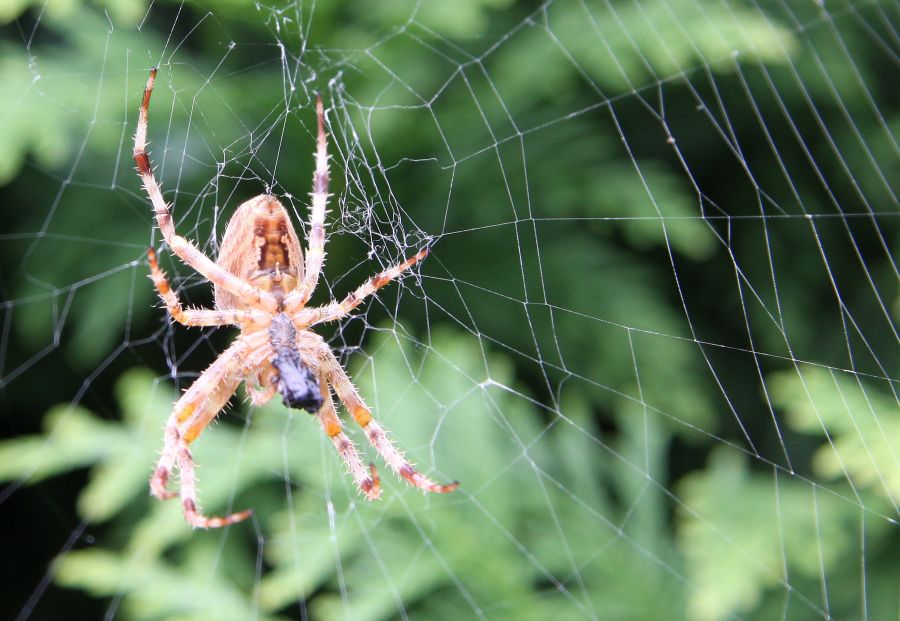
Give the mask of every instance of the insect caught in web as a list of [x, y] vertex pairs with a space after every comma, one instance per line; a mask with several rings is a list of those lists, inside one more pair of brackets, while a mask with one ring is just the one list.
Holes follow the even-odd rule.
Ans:
[[186, 326], [239, 326], [240, 335], [187, 390], [176, 403], [165, 427], [163, 450], [150, 481], [151, 494], [162, 500], [177, 496], [167, 485], [176, 466], [180, 473], [180, 496], [186, 521], [199, 529], [220, 527], [246, 519], [253, 511], [247, 510], [220, 517], [204, 515], [199, 507], [196, 478], [190, 445], [225, 406], [242, 381], [253, 405], [263, 405], [279, 392], [286, 406], [304, 410], [315, 415], [360, 489], [369, 501], [379, 498], [381, 491], [375, 465], [365, 466], [354, 444], [343, 432], [331, 395], [332, 390], [363, 430], [368, 440], [391, 469], [411, 485], [430, 492], [445, 493], [457, 489], [458, 483], [439, 485], [418, 472], [395, 446], [370, 411], [324, 339], [309, 328], [346, 317], [366, 299], [427, 256], [427, 249], [372, 277], [340, 302], [334, 301], [319, 307], [306, 307], [323, 268], [325, 240], [324, 225], [328, 195], [329, 173], [324, 113], [321, 98], [316, 98], [317, 138], [309, 230], [305, 257], [286, 209], [274, 196], [265, 193], [241, 204], [228, 224], [215, 262], [175, 231], [173, 220], [154, 175], [146, 148], [149, 103], [158, 69], [150, 72], [141, 104], [133, 154], [141, 180], [154, 209], [156, 221], [171, 251], [214, 285], [215, 309], [184, 309], [159, 266], [153, 248], [148, 253], [152, 280], [172, 319]]

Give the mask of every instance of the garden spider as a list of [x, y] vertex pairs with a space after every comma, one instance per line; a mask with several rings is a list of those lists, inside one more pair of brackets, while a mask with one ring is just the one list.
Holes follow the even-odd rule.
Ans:
[[141, 104], [133, 154], [139, 175], [154, 209], [156, 221], [171, 251], [214, 285], [215, 309], [184, 309], [168, 283], [152, 248], [148, 252], [152, 279], [173, 320], [188, 326], [236, 325], [242, 332], [177, 401], [166, 425], [163, 450], [150, 481], [151, 494], [162, 500], [177, 495], [166, 487], [175, 466], [180, 470], [180, 496], [186, 521], [194, 527], [217, 528], [249, 518], [251, 509], [220, 517], [204, 516], [198, 505], [195, 470], [189, 446], [224, 407], [243, 380], [251, 403], [262, 406], [279, 391], [286, 406], [303, 409], [315, 415], [360, 489], [370, 501], [380, 497], [379, 481], [374, 465], [366, 467], [352, 441], [343, 432], [330, 394], [332, 389], [389, 467], [412, 485], [426, 491], [441, 493], [453, 491], [459, 484], [439, 485], [419, 473], [387, 437], [322, 337], [309, 330], [314, 325], [344, 318], [367, 298], [427, 256], [426, 249], [373, 277], [341, 301], [318, 307], [306, 307], [319, 278], [324, 258], [324, 226], [329, 180], [327, 146], [322, 100], [317, 96], [317, 146], [306, 260], [286, 209], [273, 195], [263, 194], [240, 205], [225, 230], [217, 262], [213, 262], [188, 240], [176, 234], [170, 210], [156, 181], [146, 149], [149, 104], [157, 69], [150, 72]]

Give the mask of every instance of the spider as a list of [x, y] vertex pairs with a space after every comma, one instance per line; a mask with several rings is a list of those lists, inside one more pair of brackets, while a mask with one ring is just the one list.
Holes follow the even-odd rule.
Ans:
[[148, 252], [151, 278], [172, 319], [186, 326], [238, 326], [241, 334], [184, 393], [176, 403], [165, 427], [163, 450], [150, 480], [150, 492], [160, 500], [177, 496], [167, 485], [176, 466], [180, 472], [180, 498], [186, 521], [195, 528], [216, 528], [243, 521], [253, 513], [249, 509], [221, 517], [204, 515], [199, 507], [196, 476], [190, 446], [230, 400], [242, 381], [252, 404], [260, 406], [280, 392], [285, 406], [305, 410], [315, 416], [362, 493], [371, 501], [380, 497], [381, 489], [374, 463], [367, 468], [353, 442], [344, 434], [331, 395], [332, 389], [389, 467], [410, 484], [428, 492], [447, 493], [457, 488], [458, 483], [439, 485], [418, 472], [389, 439], [384, 428], [378, 423], [323, 338], [310, 330], [312, 326], [346, 317], [367, 298], [425, 258], [427, 249], [374, 276], [342, 300], [315, 307], [306, 306], [317, 284], [324, 261], [324, 223], [328, 197], [329, 169], [322, 97], [316, 97], [317, 145], [306, 259], [286, 209], [274, 196], [265, 193], [241, 204], [227, 226], [215, 263], [189, 241], [176, 233], [169, 207], [163, 198], [146, 150], [149, 105], [158, 68], [151, 69], [140, 108], [133, 155], [142, 184], [153, 206], [156, 221], [171, 251], [214, 285], [215, 309], [184, 309], [169, 284], [152, 248]]

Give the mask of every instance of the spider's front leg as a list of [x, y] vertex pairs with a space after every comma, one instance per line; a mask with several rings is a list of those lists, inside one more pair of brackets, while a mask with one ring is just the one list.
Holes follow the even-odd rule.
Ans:
[[304, 277], [298, 287], [285, 300], [285, 308], [289, 310], [305, 306], [317, 284], [324, 261], [324, 249], [325, 243], [324, 224], [328, 199], [329, 173], [327, 147], [327, 137], [324, 126], [324, 112], [321, 97], [316, 96], [317, 122], [317, 139], [316, 166], [313, 176], [313, 188], [311, 194], [310, 224], [307, 238], [308, 242], [305, 262]]
[[150, 73], [143, 95], [134, 142], [133, 156], [146, 193], [151, 201], [158, 226], [171, 250], [187, 264], [217, 286], [239, 297], [251, 306], [269, 311], [275, 311], [279, 305], [275, 297], [271, 294], [242, 280], [211, 260], [189, 241], [176, 233], [169, 207], [163, 198], [161, 188], [154, 175], [150, 158], [147, 148], [147, 132], [149, 103], [154, 86], [157, 69], [153, 69]]

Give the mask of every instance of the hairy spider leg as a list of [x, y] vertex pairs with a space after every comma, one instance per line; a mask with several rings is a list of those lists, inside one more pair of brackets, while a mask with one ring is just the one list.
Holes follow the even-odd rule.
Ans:
[[318, 282], [325, 257], [325, 243], [324, 224], [328, 199], [329, 175], [327, 148], [327, 138], [324, 127], [324, 113], [321, 97], [317, 95], [316, 99], [317, 121], [317, 135], [316, 168], [313, 175], [313, 189], [310, 195], [312, 200], [307, 248], [305, 259], [304, 277], [298, 287], [285, 298], [284, 308], [289, 313], [306, 305]]
[[318, 307], [303, 309], [294, 315], [293, 322], [298, 329], [305, 329], [312, 325], [338, 320], [348, 315], [367, 298], [392, 281], [428, 255], [428, 249], [425, 248], [410, 258], [375, 275], [354, 291], [349, 294], [340, 302], [334, 302]]
[[144, 91], [134, 143], [133, 156], [145, 190], [153, 205], [157, 223], [172, 252], [212, 283], [241, 298], [247, 305], [274, 312], [278, 307], [278, 301], [273, 295], [242, 280], [215, 263], [190, 242], [176, 233], [169, 208], [162, 196], [161, 188], [154, 176], [150, 159], [146, 150], [147, 142], [148, 109], [157, 71], [154, 67], [151, 71]]
[[151, 247], [148, 251], [148, 257], [151, 273], [151, 277], [160, 297], [165, 304], [172, 318], [176, 321], [187, 326], [210, 326], [254, 324], [265, 328], [271, 321], [270, 316], [265, 312], [253, 309], [235, 309], [221, 310], [199, 309], [183, 309], [176, 295], [169, 285], [165, 274], [158, 264], [155, 250]]
[[164, 446], [150, 481], [151, 494], [160, 499], [167, 499], [175, 497], [177, 493], [167, 490], [167, 486], [173, 470], [178, 460], [178, 450], [183, 441], [182, 416], [187, 413], [191, 413], [196, 416], [206, 417], [217, 413], [216, 407], [221, 409], [232, 395], [239, 384], [239, 378], [231, 378], [230, 382], [223, 379], [214, 392], [199, 399], [195, 395], [191, 395], [193, 402], [200, 402], [193, 406], [185, 403], [189, 396], [187, 391], [175, 405], [166, 425], [164, 435]]
[[180, 472], [180, 494], [184, 515], [187, 522], [196, 528], [215, 528], [242, 521], [253, 513], [249, 510], [239, 512], [223, 517], [203, 515], [199, 508], [196, 476], [189, 446], [224, 407], [242, 380], [248, 373], [241, 361], [252, 368], [263, 362], [268, 354], [265, 347], [264, 331], [247, 337], [240, 337], [196, 380], [175, 405], [167, 423], [163, 451], [150, 482], [151, 492], [161, 500], [175, 496], [165, 488], [176, 464]]
[[458, 482], [441, 485], [420, 474], [396, 447], [388, 437], [384, 428], [373, 419], [371, 411], [367, 407], [331, 350], [323, 344], [319, 350], [320, 364], [322, 370], [341, 401], [356, 421], [363, 429], [370, 443], [393, 471], [412, 485], [428, 492], [447, 493], [458, 488]]
[[319, 421], [323, 431], [331, 440], [337, 452], [345, 463], [357, 486], [365, 495], [368, 500], [377, 500], [381, 494], [378, 475], [373, 464], [366, 468], [355, 445], [343, 432], [341, 423], [336, 413], [328, 384], [324, 375], [320, 374], [320, 387], [323, 399], [323, 404], [317, 415]]

